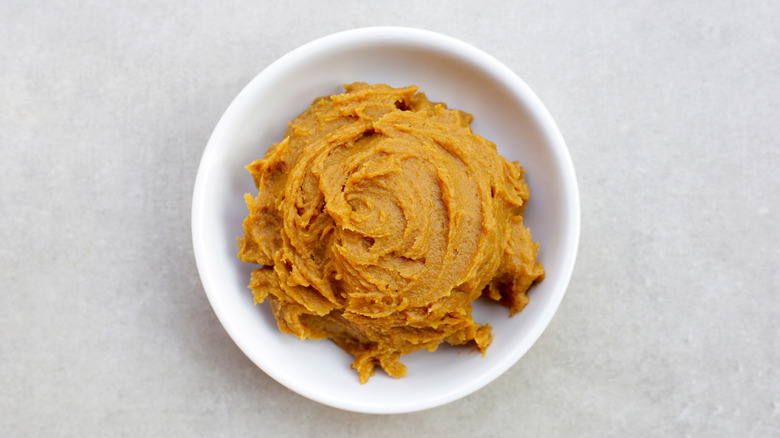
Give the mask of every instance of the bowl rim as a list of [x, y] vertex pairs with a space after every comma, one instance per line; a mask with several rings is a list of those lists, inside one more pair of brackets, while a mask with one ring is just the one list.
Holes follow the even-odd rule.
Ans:
[[[568, 289], [578, 252], [581, 222], [579, 191], [575, 171], [568, 148], [558, 127], [544, 104], [517, 74], [495, 58], [472, 45], [453, 37], [429, 30], [394, 26], [374, 26], [345, 30], [320, 37], [289, 51], [260, 71], [236, 96], [219, 119], [203, 152], [196, 176], [192, 199], [192, 237], [197, 269], [208, 300], [223, 327], [240, 350], [266, 374], [287, 388], [307, 398], [332, 407], [360, 413], [389, 414], [419, 411], [443, 405], [469, 395], [493, 381], [518, 361], [535, 343], [550, 323]], [[216, 287], [203, 260], [202, 217], [205, 213], [203, 202], [208, 169], [227, 124], [245, 100], [251, 98], [253, 92], [286, 69], [317, 52], [333, 50], [347, 50], [372, 44], [389, 44], [407, 43], [448, 55], [477, 66], [513, 91], [531, 111], [546, 138], [560, 168], [568, 214], [564, 221], [572, 250], [565, 253], [559, 278], [560, 293], [555, 293], [555, 299], [533, 325], [524, 342], [501, 362], [460, 390], [423, 400], [412, 400], [409, 404], [389, 406], [384, 409], [368, 407], [302, 386], [288, 376], [274, 372], [263, 366], [263, 360], [250, 353], [234, 335], [236, 329], [215, 295]]]

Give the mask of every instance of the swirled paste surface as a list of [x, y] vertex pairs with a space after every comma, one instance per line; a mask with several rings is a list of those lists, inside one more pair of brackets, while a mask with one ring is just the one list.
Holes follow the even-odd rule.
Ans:
[[494, 144], [471, 132], [471, 115], [430, 101], [413, 86], [398, 89], [387, 86], [356, 83], [345, 86], [346, 93], [318, 99], [289, 126], [283, 140], [270, 148], [264, 157], [248, 165], [258, 190], [257, 197], [245, 196], [250, 211], [244, 223], [244, 237], [239, 239], [239, 257], [245, 261], [264, 265], [252, 273], [250, 286], [257, 302], [269, 301], [280, 330], [304, 338], [329, 338], [356, 358], [352, 365], [359, 373], [361, 384], [367, 381], [377, 365], [397, 379], [407, 372], [399, 357], [421, 349], [433, 351], [443, 342], [455, 345], [471, 343], [484, 353], [491, 341], [490, 325], [479, 325], [471, 318], [472, 302], [483, 295], [500, 302], [514, 315], [528, 303], [527, 289], [544, 277], [543, 265], [536, 261], [538, 246], [521, 220], [529, 194], [521, 164], [509, 162], [498, 154]]

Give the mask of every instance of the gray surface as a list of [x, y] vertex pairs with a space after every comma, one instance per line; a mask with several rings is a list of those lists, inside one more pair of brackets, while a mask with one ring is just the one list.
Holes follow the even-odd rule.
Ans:
[[[395, 2], [388, 12], [376, 2], [354, 2], [102, 2], [10, 0], [0, 4], [0, 293], [0, 436], [130, 436], [169, 435], [314, 437], [331, 436], [776, 436], [780, 427], [780, 298], [780, 228], [776, 219], [780, 202], [780, 35], [778, 2], [471, 2]], [[570, 289], [550, 327], [525, 357], [495, 382], [463, 400], [424, 412], [393, 416], [359, 415], [325, 407], [294, 394], [264, 375], [235, 347], [211, 311], [197, 275], [190, 239], [190, 202], [197, 165], [212, 128], [233, 97], [262, 68], [297, 45], [336, 31], [380, 23], [436, 30], [470, 42], [508, 64], [538, 93], [560, 125], [577, 169], [583, 207], [581, 248]]]

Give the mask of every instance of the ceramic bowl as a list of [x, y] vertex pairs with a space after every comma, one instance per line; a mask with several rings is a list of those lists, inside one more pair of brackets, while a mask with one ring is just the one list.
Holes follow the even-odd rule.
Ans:
[[[204, 152], [195, 183], [192, 212], [193, 243], [198, 269], [206, 294], [218, 318], [235, 343], [259, 368], [287, 388], [318, 402], [346, 410], [368, 413], [398, 413], [422, 410], [451, 402], [482, 388], [513, 366], [531, 347], [549, 323], [565, 294], [576, 258], [580, 223], [579, 195], [573, 166], [564, 140], [547, 109], [527, 85], [504, 64], [476, 48], [454, 38], [424, 30], [388, 27], [355, 29], [326, 36], [291, 51], [264, 69], [240, 92], [218, 122]], [[248, 283], [253, 266], [237, 259], [237, 237], [243, 235], [242, 222], [248, 212], [242, 195], [256, 192], [251, 176], [243, 167], [263, 155], [269, 146], [281, 140], [287, 125], [319, 96], [342, 93], [342, 85], [357, 81], [388, 84], [397, 87], [415, 84], [432, 100], [474, 114], [473, 131], [494, 142], [504, 158], [522, 163], [531, 195], [523, 220], [541, 246], [540, 259], [546, 269], [546, 279], [529, 291], [530, 302], [523, 311], [510, 318], [505, 308], [476, 301], [473, 316], [478, 323], [492, 325], [494, 338], [484, 357], [468, 348], [443, 345], [435, 352], [420, 351], [401, 358], [408, 368], [407, 377], [393, 380], [379, 369], [366, 385], [359, 384], [357, 372], [349, 367], [353, 359], [329, 340], [303, 340], [279, 332], [268, 304], [255, 305]]]

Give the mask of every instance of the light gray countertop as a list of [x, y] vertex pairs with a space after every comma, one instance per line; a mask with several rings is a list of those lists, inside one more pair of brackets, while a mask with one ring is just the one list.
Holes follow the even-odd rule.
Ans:
[[[769, 437], [780, 431], [780, 224], [780, 3], [767, 1], [609, 2], [362, 2], [340, 1], [110, 2], [5, 0], [0, 7], [0, 218], [0, 436], [236, 436], [313, 437], [336, 436], [532, 436], [555, 437], [652, 436]], [[569, 290], [552, 323], [533, 348], [503, 376], [472, 395], [448, 405], [412, 414], [380, 416], [350, 413], [320, 405], [291, 392], [264, 374], [233, 344], [209, 306], [197, 274], [190, 236], [191, 193], [200, 156], [221, 113], [245, 84], [272, 61], [301, 44], [333, 32], [370, 25], [399, 25], [428, 29], [457, 37], [495, 56], [520, 75], [548, 106], [568, 143], [577, 172], [582, 202], [582, 233], [579, 256]]]

